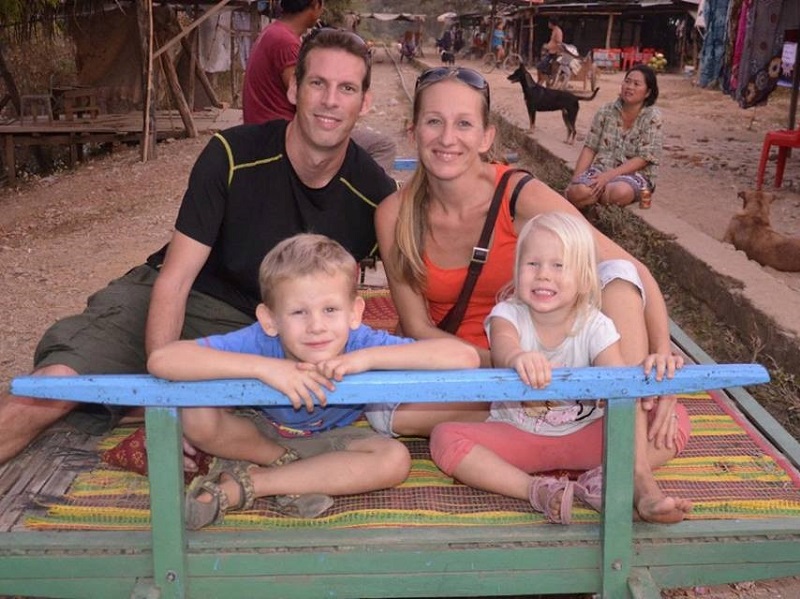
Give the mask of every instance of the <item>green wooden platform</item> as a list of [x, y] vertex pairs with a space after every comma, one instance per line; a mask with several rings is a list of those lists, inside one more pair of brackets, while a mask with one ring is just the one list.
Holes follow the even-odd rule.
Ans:
[[138, 597], [268, 597], [273, 598], [464, 597], [542, 594], [597, 593], [603, 598], [660, 598], [659, 589], [800, 575], [800, 519], [690, 521], [668, 526], [632, 522], [633, 398], [669, 390], [679, 392], [724, 387], [764, 433], [796, 465], [800, 456], [797, 444], [740, 386], [767, 382], [767, 372], [758, 365], [716, 365], [676, 328], [673, 339], [701, 365], [685, 367], [669, 384], [645, 380], [639, 369], [562, 369], [547, 391], [524, 390], [513, 371], [497, 370], [421, 373], [365, 373], [342, 383], [328, 402], [376, 401], [374, 389], [392, 385], [392, 394], [407, 393], [406, 401], [414, 401], [423, 385], [424, 397], [444, 400], [521, 398], [545, 400], [550, 392], [560, 397], [611, 397], [606, 420], [606, 468], [606, 510], [600, 525], [559, 526], [501, 529], [469, 527], [400, 529], [227, 532], [186, 532], [183, 527], [180, 428], [176, 405], [207, 403], [233, 404], [264, 402], [286, 402], [256, 382], [168, 383], [144, 377], [17, 378], [11, 388], [17, 394], [147, 406], [148, 452], [161, 457], [150, 469], [153, 533], [87, 532], [9, 532], [0, 534], [0, 593], [42, 597]]

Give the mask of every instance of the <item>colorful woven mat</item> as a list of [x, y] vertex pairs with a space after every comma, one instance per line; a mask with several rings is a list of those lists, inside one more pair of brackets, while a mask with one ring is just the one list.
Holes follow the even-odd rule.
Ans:
[[[690, 519], [774, 518], [800, 515], [800, 479], [783, 458], [716, 392], [682, 396], [681, 400], [688, 409], [693, 429], [688, 445], [680, 456], [659, 469], [655, 475], [665, 493], [690, 498], [695, 503]], [[322, 517], [312, 520], [284, 517], [274, 510], [270, 498], [259, 499], [251, 511], [230, 513], [216, 530], [279, 528], [363, 528], [472, 525], [483, 526], [512, 526], [542, 524], [546, 521], [525, 502], [473, 489], [457, 483], [437, 469], [431, 460], [426, 440], [405, 439], [413, 459], [411, 474], [405, 483], [396, 488], [365, 494], [337, 497], [334, 506]], [[41, 510], [26, 517], [26, 527], [38, 529], [117, 530], [139, 530], [149, 528], [149, 508], [148, 481], [144, 476], [98, 464], [89, 470], [78, 474], [64, 496], [41, 502]], [[397, 322], [393, 307], [385, 290], [366, 290], [367, 307], [365, 321], [391, 330]], [[112, 447], [136, 429], [118, 428], [98, 445], [98, 454]], [[577, 523], [598, 522], [598, 514], [576, 502], [572, 520]]]
[[[800, 515], [800, 482], [782, 458], [763, 442], [748, 432], [748, 428], [717, 394], [701, 394], [681, 397], [691, 416], [693, 432], [684, 453], [657, 471], [656, 478], [665, 493], [687, 497], [695, 503], [690, 519], [770, 518]], [[525, 502], [473, 489], [457, 483], [437, 469], [431, 460], [425, 439], [405, 439], [413, 459], [412, 472], [404, 484], [394, 489], [358, 495], [337, 497], [334, 507], [323, 517], [313, 520], [284, 517], [274, 510], [269, 499], [260, 499], [251, 511], [229, 514], [217, 529], [304, 528], [330, 527], [334, 528], [480, 525], [485, 526], [513, 526], [545, 523]], [[26, 520], [26, 526], [37, 529], [136, 530], [149, 528], [148, 478], [137, 474], [100, 465], [78, 475], [64, 496], [47, 502], [40, 513], [31, 514]], [[99, 444], [98, 452], [108, 449], [132, 432], [134, 428], [119, 428]], [[576, 506], [572, 514], [576, 523], [598, 522], [598, 513]]]

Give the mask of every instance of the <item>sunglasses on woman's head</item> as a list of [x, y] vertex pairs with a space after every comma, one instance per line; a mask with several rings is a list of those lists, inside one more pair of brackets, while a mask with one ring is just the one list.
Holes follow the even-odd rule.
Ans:
[[418, 77], [415, 87], [415, 92], [423, 85], [432, 84], [448, 78], [454, 78], [468, 85], [474, 89], [485, 93], [488, 106], [490, 98], [489, 85], [482, 75], [472, 69], [461, 67], [437, 67], [426, 70]]

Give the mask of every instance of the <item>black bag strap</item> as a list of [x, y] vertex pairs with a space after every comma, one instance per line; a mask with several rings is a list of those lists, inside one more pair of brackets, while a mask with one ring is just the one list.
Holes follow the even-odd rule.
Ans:
[[523, 186], [534, 177], [529, 173], [521, 169], [509, 169], [502, 176], [496, 188], [478, 243], [474, 248], [464, 283], [456, 302], [436, 327], [454, 335], [460, 325], [466, 310], [467, 305], [483, 266], [488, 258], [490, 240], [509, 178], [515, 173], [523, 171], [527, 175], [521, 179], [515, 187], [512, 194], [511, 202], [515, 204], [518, 195]]

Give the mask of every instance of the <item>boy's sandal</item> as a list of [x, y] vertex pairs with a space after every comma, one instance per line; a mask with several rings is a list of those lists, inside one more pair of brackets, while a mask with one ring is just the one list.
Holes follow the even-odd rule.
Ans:
[[334, 499], [329, 495], [317, 493], [308, 493], [310, 494], [292, 495], [279, 495], [274, 497], [275, 511], [285, 516], [308, 519], [319, 517], [334, 505]]
[[[228, 511], [249, 509], [253, 506], [255, 499], [255, 491], [252, 480], [247, 468], [250, 464], [221, 458], [215, 458], [207, 475], [202, 477], [195, 478], [187, 491], [185, 499], [185, 510], [186, 526], [188, 530], [198, 530], [210, 524], [220, 522]], [[228, 498], [219, 485], [220, 479], [225, 474], [238, 485], [240, 498], [236, 505], [231, 506]], [[204, 493], [208, 493], [211, 497], [210, 501], [203, 502], [198, 499]]]
[[602, 466], [599, 466], [582, 474], [577, 479], [577, 485], [575, 493], [578, 498], [598, 512], [602, 512], [603, 472]]
[[[297, 495], [279, 495], [274, 497], [274, 507], [276, 512], [286, 516], [308, 519], [315, 518], [321, 515], [333, 506], [334, 500], [330, 495], [317, 493]], [[269, 464], [269, 467], [277, 467], [286, 465], [301, 459], [295, 450], [286, 447], [286, 452], [276, 460]]]
[[[545, 515], [549, 522], [567, 525], [571, 523], [573, 499], [575, 491], [575, 483], [565, 477], [558, 479], [554, 477], [538, 476], [533, 479], [529, 488], [529, 501], [535, 510]], [[553, 512], [550, 507], [553, 498], [558, 492], [562, 492], [560, 504], [558, 512]]]

